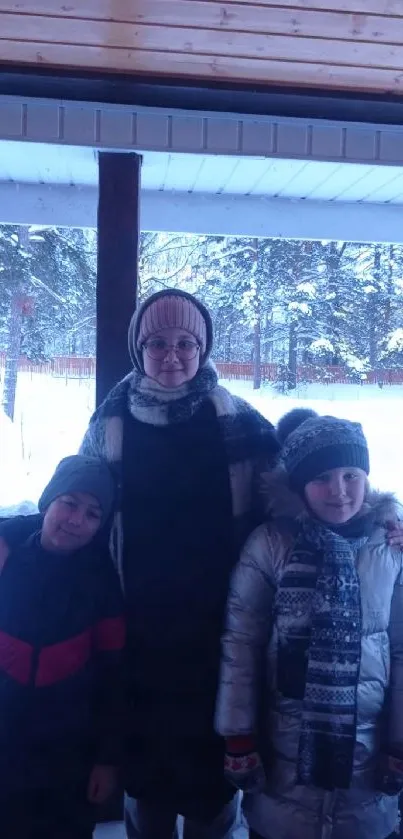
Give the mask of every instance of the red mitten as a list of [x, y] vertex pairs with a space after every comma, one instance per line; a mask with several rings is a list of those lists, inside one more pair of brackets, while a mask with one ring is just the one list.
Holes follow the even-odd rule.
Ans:
[[226, 749], [224, 769], [227, 780], [235, 787], [245, 792], [257, 792], [262, 790], [266, 784], [266, 779], [263, 765], [252, 736], [246, 735], [247, 736], [233, 737], [226, 738]]

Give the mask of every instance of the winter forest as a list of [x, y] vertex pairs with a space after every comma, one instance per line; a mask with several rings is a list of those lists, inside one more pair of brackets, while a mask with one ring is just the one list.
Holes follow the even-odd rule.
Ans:
[[[140, 297], [166, 286], [178, 286], [194, 292], [207, 304], [213, 315], [216, 335], [215, 360], [223, 362], [247, 362], [252, 365], [254, 385], [258, 389], [267, 372], [265, 365], [274, 365], [270, 376], [284, 392], [296, 386], [298, 376], [315, 374], [315, 379], [325, 381], [331, 367], [342, 367], [347, 381], [358, 382], [375, 370], [391, 370], [403, 367], [403, 246], [365, 245], [337, 242], [314, 242], [193, 236], [176, 234], [142, 233], [140, 253]], [[3, 403], [12, 400], [17, 358], [22, 354], [34, 364], [58, 356], [94, 356], [95, 349], [96, 231], [2, 225], [0, 230], [0, 351], [6, 363]]]
[[[208, 305], [213, 317], [216, 336], [214, 356], [222, 383], [235, 393], [247, 399], [272, 422], [296, 405], [362, 422], [370, 443], [374, 485], [403, 495], [403, 450], [399, 443], [403, 380], [403, 246], [191, 236], [145, 232], [141, 235], [140, 262], [140, 298], [169, 285], [193, 291]], [[20, 504], [25, 499], [34, 506], [43, 486], [62, 456], [77, 451], [95, 405], [94, 359], [96, 340], [96, 231], [2, 225], [0, 229], [0, 472], [5, 478], [0, 486], [0, 507]]]

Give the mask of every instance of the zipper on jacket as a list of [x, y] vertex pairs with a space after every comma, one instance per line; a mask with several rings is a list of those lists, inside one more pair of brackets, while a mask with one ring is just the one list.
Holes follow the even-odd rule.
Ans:
[[36, 683], [36, 679], [38, 668], [41, 649], [39, 646], [35, 646], [33, 650], [32, 657], [29, 684], [31, 688], [35, 688]]
[[322, 809], [322, 826], [320, 835], [320, 839], [332, 839], [334, 825], [333, 821], [335, 804], [337, 795], [336, 791], [332, 792], [325, 792]]
[[[37, 571], [41, 573], [40, 582], [41, 587], [37, 603], [39, 615], [36, 625], [35, 638], [35, 642], [33, 647], [29, 685], [33, 690], [36, 686], [36, 681], [38, 670], [40, 654], [42, 650], [44, 641], [43, 626], [41, 623], [41, 618], [42, 614], [46, 614], [46, 595], [49, 594], [49, 586], [48, 575], [45, 570], [45, 577], [43, 571], [42, 564], [41, 562]], [[42, 557], [39, 553], [39, 559]], [[38, 623], [39, 625], [39, 632], [38, 629]]]

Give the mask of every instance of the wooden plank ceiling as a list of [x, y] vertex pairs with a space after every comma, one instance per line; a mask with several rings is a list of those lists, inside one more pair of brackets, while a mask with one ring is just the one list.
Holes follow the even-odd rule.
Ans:
[[161, 76], [181, 76], [192, 79], [242, 81], [291, 86], [309, 86], [318, 88], [403, 93], [403, 0], [79, 0], [78, 0], [0, 0], [0, 63], [75, 68], [101, 72], [120, 72]]

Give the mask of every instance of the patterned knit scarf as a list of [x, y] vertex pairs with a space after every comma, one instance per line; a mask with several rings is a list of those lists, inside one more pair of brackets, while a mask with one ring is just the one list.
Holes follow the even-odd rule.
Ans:
[[356, 698], [361, 656], [361, 606], [360, 587], [356, 564], [356, 552], [367, 541], [368, 523], [363, 517], [358, 527], [361, 534], [346, 538], [318, 521], [308, 518], [301, 523], [290, 562], [282, 580], [277, 599], [279, 634], [279, 688], [283, 695], [303, 701], [297, 770], [297, 783], [316, 786], [329, 790], [350, 788], [356, 733]]
[[[124, 424], [131, 416], [144, 423], [161, 426], [187, 421], [199, 409], [205, 400], [209, 400], [213, 406], [227, 461], [232, 504], [234, 532], [234, 544], [238, 550], [249, 534], [264, 518], [265, 501], [261, 484], [262, 475], [272, 468], [277, 458], [279, 447], [272, 425], [246, 402], [234, 396], [217, 382], [217, 372], [210, 362], [200, 369], [192, 381], [174, 390], [166, 389], [134, 370], [113, 389], [93, 416], [79, 452], [87, 455], [91, 454], [106, 459], [111, 465], [119, 487], [122, 491], [122, 463]], [[124, 555], [124, 531], [121, 500], [119, 497], [111, 530], [111, 552], [124, 587], [123, 559]]]
[[208, 364], [200, 369], [192, 380], [175, 389], [169, 389], [161, 386], [154, 380], [134, 370], [131, 377], [129, 392], [129, 408], [132, 415], [141, 422], [162, 426], [187, 421], [198, 409], [204, 400], [218, 386], [218, 379], [216, 371], [212, 364]]

